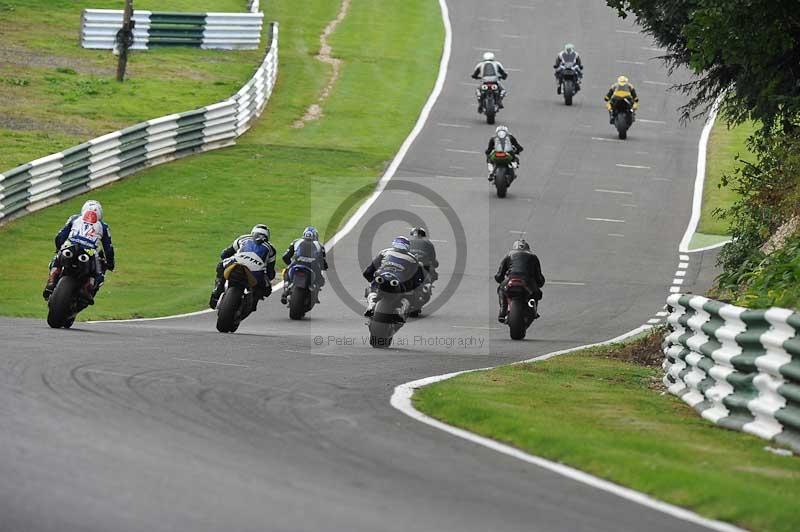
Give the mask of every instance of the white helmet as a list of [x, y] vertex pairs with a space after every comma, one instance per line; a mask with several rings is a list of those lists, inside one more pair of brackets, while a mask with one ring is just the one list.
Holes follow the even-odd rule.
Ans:
[[264, 224], [258, 224], [254, 226], [251, 232], [251, 235], [254, 241], [258, 243], [262, 243], [269, 242], [270, 238], [270, 231], [268, 227]]
[[103, 210], [101, 205], [98, 201], [94, 200], [89, 200], [84, 203], [81, 209], [81, 216], [84, 218], [87, 212], [92, 212], [96, 214], [97, 221], [102, 220], [103, 216]]
[[495, 59], [495, 54], [492, 52], [491, 52], [488, 51], [483, 54], [483, 60], [486, 61], [494, 61]]
[[574, 44], [570, 43], [566, 43], [564, 49], [567, 53], [572, 53], [575, 51], [575, 47]]
[[497, 127], [495, 131], [495, 135], [500, 138], [504, 138], [509, 134], [508, 127], [503, 125], [497, 126]]

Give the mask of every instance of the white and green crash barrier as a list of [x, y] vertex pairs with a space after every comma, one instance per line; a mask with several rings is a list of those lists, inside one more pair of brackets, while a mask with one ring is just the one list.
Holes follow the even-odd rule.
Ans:
[[[162, 46], [186, 46], [207, 49], [257, 49], [260, 43], [264, 12], [226, 13], [181, 13], [135, 10], [132, 17], [135, 22], [132, 50], [146, 50], [150, 48]], [[81, 46], [90, 49], [114, 49], [117, 32], [121, 29], [123, 20], [123, 10], [86, 9], [82, 12], [81, 23]]]
[[199, 152], [203, 152], [235, 144], [236, 139], [248, 130], [262, 112], [273, 90], [278, 71], [278, 24], [270, 24], [271, 43], [260, 65], [251, 79], [233, 96], [221, 102], [198, 109], [161, 117], [120, 130], [0, 173], [0, 224], [120, 179], [139, 170]]
[[662, 347], [666, 356], [663, 366], [666, 372], [664, 382], [668, 389], [699, 412], [701, 416], [721, 426], [750, 433], [789, 447], [796, 453], [800, 453], [800, 326], [800, 314], [786, 309], [774, 307], [766, 310], [752, 310], [698, 296], [673, 294], [666, 300], [672, 311], [668, 319], [671, 330]]

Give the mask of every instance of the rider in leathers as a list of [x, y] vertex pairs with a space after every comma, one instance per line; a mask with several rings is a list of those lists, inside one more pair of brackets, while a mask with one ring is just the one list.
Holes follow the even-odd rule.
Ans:
[[615, 124], [616, 112], [613, 106], [618, 99], [626, 100], [634, 113], [639, 108], [639, 99], [635, 88], [626, 76], [619, 76], [616, 83], [612, 85], [604, 98], [609, 115], [610, 124]]
[[44, 299], [48, 300], [55, 288], [62, 270], [59, 260], [58, 250], [66, 243], [79, 244], [88, 249], [95, 249], [94, 262], [90, 279], [90, 286], [84, 287], [80, 294], [88, 304], [93, 304], [96, 295], [103, 283], [106, 270], [115, 270], [115, 255], [109, 227], [103, 220], [103, 212], [101, 204], [94, 200], [89, 200], [84, 203], [80, 214], [70, 216], [55, 238], [56, 255], [51, 262], [49, 275], [43, 294]]
[[[538, 302], [542, 297], [541, 287], [545, 285], [545, 279], [542, 273], [539, 259], [531, 250], [529, 245], [523, 238], [514, 242], [511, 250], [502, 260], [497, 272], [494, 277], [499, 286], [497, 291], [499, 298], [500, 310], [497, 321], [504, 322], [508, 311], [505, 289], [509, 279], [514, 276], [523, 278], [531, 291], [530, 297]], [[539, 317], [538, 311], [534, 319]]]
[[[326, 252], [325, 248], [319, 241], [319, 236], [317, 231], [314, 227], [310, 226], [304, 229], [303, 237], [295, 240], [291, 243], [285, 252], [282, 257], [283, 262], [289, 267], [296, 262], [301, 262], [305, 265], [309, 266], [315, 272], [315, 281], [320, 288], [326, 283], [322, 271], [328, 270], [328, 264], [326, 260]], [[287, 304], [290, 284], [288, 277], [290, 268], [286, 268], [283, 275], [284, 287], [281, 299], [281, 304]], [[317, 303], [319, 303], [318, 292], [317, 293]]]
[[555, 75], [557, 82], [557, 94], [561, 94], [561, 76], [562, 72], [559, 68], [563, 65], [572, 63], [576, 65], [578, 69], [578, 83], [575, 90], [580, 90], [580, 80], [583, 76], [583, 66], [580, 56], [575, 49], [574, 45], [568, 43], [560, 53], [558, 54], [553, 67], [555, 70], [554, 76]]
[[436, 255], [435, 247], [428, 237], [425, 229], [421, 227], [417, 227], [412, 229], [410, 233], [410, 253], [415, 256], [426, 271], [430, 277], [432, 283], [438, 279], [438, 274], [436, 271], [439, 265]]
[[[500, 90], [500, 100], [498, 103], [499, 108], [504, 108], [503, 102], [506, 92], [500, 81], [508, 78], [508, 74], [501, 63], [495, 60], [495, 56], [493, 52], [485, 52], [483, 55], [483, 60], [477, 64], [471, 76], [473, 79], [477, 79], [497, 83]], [[483, 113], [482, 103], [480, 99], [480, 95], [478, 95], [479, 105], [478, 113]]]
[[[375, 280], [377, 276], [385, 274], [398, 280], [401, 284], [396, 287], [381, 286], [381, 290], [391, 290], [396, 293], [404, 293], [412, 291], [424, 282], [424, 270], [416, 258], [410, 252], [410, 240], [404, 236], [398, 236], [393, 239], [391, 247], [381, 251], [363, 272], [363, 277], [371, 283], [369, 292], [367, 296], [368, 306], [364, 315], [368, 317], [372, 316], [377, 302], [379, 285]], [[402, 302], [404, 309], [408, 309], [408, 301], [404, 298]], [[401, 310], [401, 315], [405, 315], [405, 310]]]
[[238, 237], [231, 245], [223, 250], [220, 255], [222, 260], [217, 264], [215, 284], [209, 302], [210, 308], [216, 309], [217, 304], [225, 289], [224, 271], [235, 259], [236, 255], [252, 253], [257, 255], [264, 264], [263, 271], [252, 271], [258, 283], [254, 289], [253, 307], [252, 311], [255, 312], [258, 302], [271, 294], [272, 290], [270, 282], [275, 278], [275, 270], [276, 252], [273, 246], [269, 243], [270, 231], [266, 225], [260, 224], [253, 227], [251, 234]]
[[487, 160], [489, 174], [487, 179], [492, 182], [494, 178], [494, 165], [491, 159], [492, 155], [495, 151], [504, 151], [512, 154], [514, 163], [519, 164], [519, 155], [524, 149], [513, 135], [509, 131], [507, 126], [497, 126], [494, 136], [490, 137], [485, 153]]

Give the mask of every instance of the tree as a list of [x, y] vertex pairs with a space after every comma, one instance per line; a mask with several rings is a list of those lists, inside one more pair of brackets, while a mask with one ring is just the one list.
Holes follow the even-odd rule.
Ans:
[[663, 58], [671, 68], [686, 67], [696, 75], [695, 79], [678, 87], [692, 98], [682, 109], [685, 120], [702, 114], [719, 96], [729, 90], [723, 106], [724, 117], [734, 124], [749, 118], [762, 122], [765, 133], [776, 128], [785, 130], [794, 129], [800, 118], [800, 1], [790, 0], [606, 0], [609, 6], [618, 10], [621, 17], [633, 14], [640, 25], [668, 52]]

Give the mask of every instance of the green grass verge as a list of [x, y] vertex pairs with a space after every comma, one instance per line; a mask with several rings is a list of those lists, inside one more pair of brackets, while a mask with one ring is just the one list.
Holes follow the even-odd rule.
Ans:
[[[316, 100], [330, 73], [330, 68], [315, 59], [321, 31], [338, 12], [338, 3], [322, 0], [308, 0], [300, 11], [292, 0], [272, 0], [266, 7], [269, 19], [281, 22], [279, 82], [265, 113], [235, 147], [188, 158], [143, 172], [91, 194], [103, 203], [117, 249], [118, 271], [111, 274], [96, 304], [82, 314], [82, 319], [144, 317], [196, 310], [206, 305], [219, 250], [257, 222], [269, 223], [277, 245], [282, 248], [310, 222], [323, 229], [340, 201], [357, 189], [374, 183], [411, 129], [436, 79], [443, 40], [443, 27], [436, 0], [353, 0], [349, 14], [331, 38], [334, 55], [344, 61], [340, 78], [329, 100], [323, 105], [324, 117], [299, 130], [290, 127]], [[0, 315], [43, 317], [47, 311], [40, 295], [52, 250], [52, 236], [69, 214], [75, 212], [87, 197], [80, 197], [0, 227], [0, 246], [15, 251], [0, 257]]]
[[[122, 84], [115, 82], [116, 57], [109, 51], [85, 50], [79, 44], [81, 10], [88, 8], [119, 8], [123, 3], [115, 0], [85, 0], [70, 2], [51, 0], [0, 0], [0, 100], [7, 103], [0, 111], [0, 172], [103, 134], [143, 121], [176, 112], [186, 111], [229, 98], [251, 75], [264, 51], [219, 51], [188, 48], [166, 48], [132, 53], [128, 69], [128, 80]], [[247, 0], [136, 0], [136, 8], [143, 10], [205, 11], [246, 11]]]
[[445, 422], [512, 445], [536, 455], [561, 462], [708, 516], [757, 530], [790, 532], [796, 530], [800, 512], [800, 458], [774, 455], [763, 450], [770, 443], [746, 434], [724, 430], [711, 424], [677, 398], [665, 393], [660, 384], [661, 370], [620, 359], [619, 345], [585, 350], [539, 363], [508, 366], [489, 371], [465, 374], [418, 390], [413, 399], [417, 409]]
[[754, 124], [750, 122], [729, 129], [723, 120], [717, 120], [712, 130], [708, 145], [706, 175], [701, 216], [697, 232], [709, 235], [730, 235], [728, 222], [713, 214], [715, 209], [729, 207], [738, 197], [734, 191], [721, 186], [723, 175], [732, 175], [741, 163], [736, 160], [737, 155], [747, 160], [753, 160], [752, 155], [746, 144], [747, 138], [755, 132], [756, 128]]

